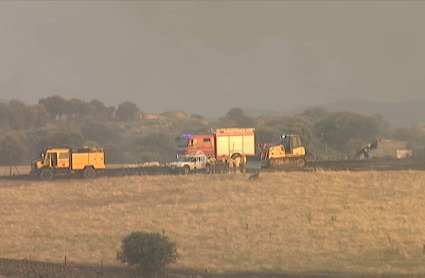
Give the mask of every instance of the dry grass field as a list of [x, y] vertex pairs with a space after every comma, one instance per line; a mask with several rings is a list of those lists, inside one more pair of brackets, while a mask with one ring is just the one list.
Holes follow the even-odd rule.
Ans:
[[308, 273], [393, 274], [425, 274], [425, 172], [416, 171], [394, 172], [372, 172], [357, 172], [269, 173], [262, 175], [260, 180], [248, 181], [249, 174], [170, 176], [138, 176], [122, 178], [101, 178], [94, 180], [54, 180], [49, 182], [0, 180], [0, 257], [20, 259], [31, 257], [35, 260], [55, 262], [62, 262], [65, 255], [72, 263], [117, 265], [116, 253], [124, 236], [135, 230], [165, 233], [171, 240], [176, 242], [181, 259], [172, 268], [204, 271], [208, 267], [209, 273], [242, 272], [284, 273], [289, 274]]

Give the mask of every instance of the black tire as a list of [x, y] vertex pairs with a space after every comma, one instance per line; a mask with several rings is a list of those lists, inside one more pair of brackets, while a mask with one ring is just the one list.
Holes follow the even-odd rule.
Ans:
[[46, 168], [46, 169], [41, 170], [40, 174], [39, 175], [40, 179], [43, 180], [51, 180], [53, 177], [53, 173], [51, 169]]
[[182, 174], [187, 175], [190, 173], [190, 169], [188, 165], [185, 165], [182, 170]]
[[96, 172], [93, 167], [88, 167], [84, 169], [82, 175], [84, 179], [92, 179], [96, 177]]
[[207, 174], [211, 174], [212, 173], [211, 169], [211, 165], [209, 164], [207, 164], [205, 168], [205, 173]]

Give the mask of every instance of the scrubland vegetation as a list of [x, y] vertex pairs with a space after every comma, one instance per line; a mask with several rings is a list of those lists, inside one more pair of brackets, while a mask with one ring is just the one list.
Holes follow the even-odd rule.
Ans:
[[125, 100], [117, 107], [111, 106], [107, 107], [101, 100], [84, 101], [79, 99], [66, 99], [58, 95], [39, 99], [38, 105], [29, 105], [19, 100], [13, 100], [8, 103], [0, 103], [0, 165], [28, 165], [31, 159], [38, 156], [42, 148], [51, 147], [61, 147], [104, 146], [106, 155], [106, 162], [110, 164], [131, 163], [141, 163], [149, 161], [168, 162], [174, 159], [175, 138], [184, 133], [204, 133], [211, 128], [255, 127], [257, 143], [276, 142], [281, 134], [299, 134], [304, 144], [320, 158], [337, 158], [354, 156], [357, 150], [376, 139], [383, 138], [405, 141], [410, 141], [414, 156], [425, 156], [425, 131], [419, 127], [392, 128], [381, 115], [365, 114], [349, 111], [330, 112], [321, 107], [310, 108], [297, 115], [249, 117], [243, 109], [236, 107], [229, 110], [226, 115], [217, 115], [216, 119], [207, 119], [202, 115], [197, 114], [189, 115], [182, 111], [168, 111], [158, 114], [146, 114], [134, 103]]
[[163, 233], [176, 243], [180, 258], [172, 267], [177, 269], [196, 270], [203, 274], [206, 268], [212, 273], [235, 272], [286, 273], [424, 274], [425, 214], [425, 172], [416, 171], [394, 172], [351, 172], [273, 173], [261, 174], [259, 180], [248, 181], [249, 174], [170, 176], [138, 176], [123, 178], [103, 178], [95, 180], [54, 180], [50, 182], [0, 180], [0, 257], [20, 259], [32, 257], [36, 261], [63, 262], [65, 254], [70, 262], [110, 266], [120, 265], [115, 258], [122, 239], [133, 231], [156, 232]]

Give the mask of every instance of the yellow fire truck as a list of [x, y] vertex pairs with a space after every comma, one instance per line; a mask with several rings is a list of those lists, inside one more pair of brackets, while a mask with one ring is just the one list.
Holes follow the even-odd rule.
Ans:
[[78, 173], [84, 178], [87, 179], [94, 178], [96, 174], [101, 172], [106, 169], [104, 152], [103, 148], [97, 147], [85, 147], [80, 149], [64, 148], [53, 148], [43, 149], [39, 158], [31, 162], [31, 174], [37, 175], [42, 180], [48, 180], [52, 179], [54, 175], [66, 175]]

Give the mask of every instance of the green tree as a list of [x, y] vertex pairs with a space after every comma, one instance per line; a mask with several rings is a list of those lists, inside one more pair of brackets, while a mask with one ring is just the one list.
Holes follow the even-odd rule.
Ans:
[[76, 118], [82, 118], [90, 116], [97, 118], [99, 115], [95, 107], [89, 103], [86, 102], [82, 100], [75, 98], [73, 98], [69, 100], [68, 99], [67, 104], [68, 108], [67, 109], [68, 114], [73, 116]]
[[13, 134], [8, 134], [5, 136], [0, 138], [0, 165], [15, 165], [27, 158], [29, 151], [28, 147], [25, 145], [19, 137]]
[[392, 137], [394, 140], [403, 141], [417, 142], [420, 141], [420, 136], [417, 129], [415, 128], [408, 128], [404, 127], [406, 128], [398, 128], [393, 131]]
[[322, 120], [329, 114], [328, 110], [324, 107], [317, 106], [317, 107], [308, 108], [302, 112], [301, 116], [303, 116], [309, 119], [310, 122], [314, 123], [318, 122]]
[[225, 117], [219, 119], [219, 121], [220, 125], [228, 127], [232, 127], [249, 128], [254, 126], [255, 122], [253, 118], [246, 116], [243, 109], [241, 108], [231, 108], [227, 113]]
[[161, 270], [168, 265], [177, 261], [178, 257], [175, 243], [169, 241], [169, 238], [158, 233], [132, 232], [131, 234], [125, 237], [122, 241], [121, 250], [117, 252], [117, 260], [130, 266], [134, 265], [148, 272], [156, 272]]
[[57, 116], [60, 119], [62, 116], [68, 114], [69, 109], [68, 104], [66, 99], [61, 96], [57, 95], [54, 95], [49, 97], [40, 99], [39, 104], [44, 106], [45, 109], [54, 120]]
[[87, 121], [81, 129], [81, 132], [85, 139], [97, 142], [101, 144], [105, 144], [109, 142], [114, 142], [118, 141], [119, 137], [118, 132], [112, 128], [108, 127], [108, 123], [98, 121], [90, 120], [92, 121]]
[[13, 129], [18, 130], [24, 130], [35, 126], [35, 123], [37, 119], [36, 110], [34, 107], [26, 105], [23, 101], [19, 100], [13, 100], [9, 102], [9, 106], [11, 114], [11, 117], [10, 122]]
[[134, 140], [135, 148], [138, 154], [137, 156], [138, 160], [142, 162], [147, 161], [153, 161], [164, 162], [174, 157], [175, 151], [174, 152], [175, 143], [174, 141], [175, 137], [165, 132], [160, 131], [158, 132], [152, 132], [145, 135]]
[[102, 120], [108, 120], [113, 116], [111, 115], [115, 112], [115, 108], [113, 107], [111, 108], [113, 109], [112, 111], [109, 107], [108, 109], [103, 102], [99, 100], [95, 99], [89, 102], [96, 109], [99, 116]]
[[119, 105], [116, 111], [116, 116], [117, 116], [123, 121], [135, 121], [139, 119], [140, 119], [141, 112], [139, 107], [134, 103], [129, 101], [125, 101]]
[[55, 132], [54, 134], [48, 135], [44, 137], [40, 140], [40, 144], [44, 147], [68, 147], [75, 148], [82, 147], [84, 142], [84, 139], [82, 135], [78, 133], [74, 132]]
[[347, 111], [342, 111], [340, 112], [335, 112], [331, 113], [321, 121], [315, 124], [315, 128], [322, 143], [330, 147], [343, 152], [349, 152], [346, 148], [350, 139], [360, 139], [366, 142], [374, 141], [379, 131], [382, 121], [377, 115], [370, 115]]
[[12, 117], [12, 112], [11, 112], [8, 104], [4, 103], [0, 103], [0, 128], [4, 128], [2, 129], [9, 128]]
[[278, 136], [282, 134], [295, 134], [300, 135], [303, 145], [308, 145], [313, 137], [313, 126], [311, 122], [304, 117], [300, 116], [278, 116], [280, 117], [275, 117], [265, 123], [266, 126], [275, 129], [279, 134]]
[[259, 143], [264, 143], [277, 142], [281, 139], [280, 138], [281, 133], [275, 128], [267, 126], [261, 125], [257, 127], [256, 128], [256, 142]]
[[105, 162], [108, 164], [114, 164], [123, 163], [125, 162], [124, 155], [124, 154], [117, 145], [110, 143], [109, 143], [104, 146], [105, 158]]

